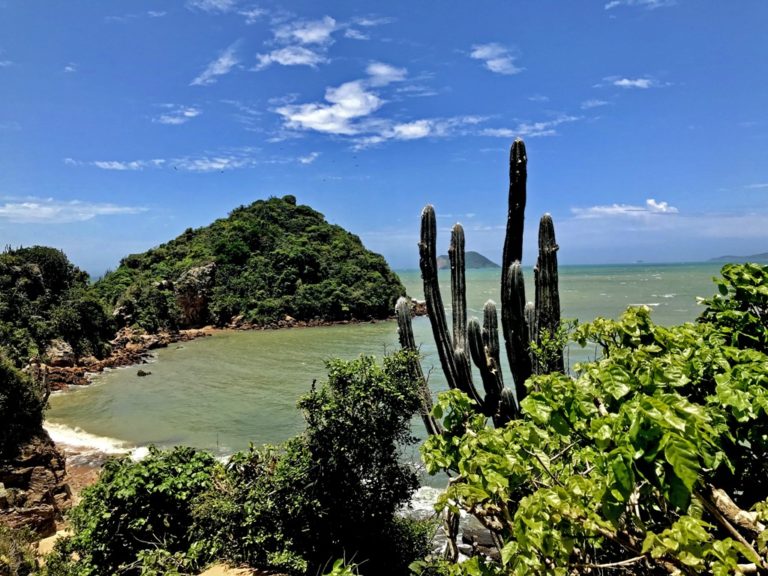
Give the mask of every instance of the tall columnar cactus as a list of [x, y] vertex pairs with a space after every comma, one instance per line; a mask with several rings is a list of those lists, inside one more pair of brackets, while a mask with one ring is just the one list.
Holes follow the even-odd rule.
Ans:
[[[436, 250], [436, 221], [434, 209], [429, 204], [422, 212], [420, 251], [420, 265], [427, 308], [442, 368], [449, 386], [464, 392], [476, 401], [479, 410], [493, 419], [495, 426], [501, 426], [518, 415], [518, 403], [526, 394], [525, 382], [532, 374], [563, 370], [562, 352], [549, 355], [543, 362], [532, 354], [531, 343], [541, 344], [543, 336], [556, 334], [560, 323], [560, 312], [555, 234], [551, 216], [544, 214], [539, 229], [539, 255], [535, 272], [535, 303], [526, 302], [522, 266], [524, 214], [526, 201], [527, 159], [524, 142], [519, 139], [513, 143], [510, 153], [510, 177], [506, 234], [503, 253], [501, 283], [501, 319], [506, 351], [516, 392], [504, 386], [501, 368], [497, 310], [494, 301], [485, 303], [483, 325], [475, 317], [467, 321], [464, 252], [464, 231], [460, 224], [453, 226], [449, 251], [451, 274], [452, 335], [449, 331], [438, 281]], [[397, 306], [401, 347], [416, 350], [407, 300], [401, 299]], [[426, 419], [432, 402], [419, 366], [420, 379], [424, 400], [422, 411], [428, 430], [436, 429], [436, 421]], [[474, 384], [469, 360], [470, 356], [479, 370], [485, 395], [480, 394]]]

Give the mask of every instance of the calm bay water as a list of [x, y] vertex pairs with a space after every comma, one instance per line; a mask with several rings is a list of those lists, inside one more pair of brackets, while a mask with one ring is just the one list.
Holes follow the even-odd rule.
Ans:
[[[334, 357], [352, 359], [361, 354], [381, 355], [398, 347], [395, 322], [273, 331], [228, 332], [159, 350], [153, 362], [141, 368], [152, 375], [137, 378], [137, 367], [122, 368], [97, 376], [93, 385], [52, 396], [47, 427], [56, 441], [71, 445], [96, 448], [106, 452], [155, 444], [159, 446], [190, 445], [225, 455], [246, 448], [249, 444], [278, 443], [303, 430], [303, 418], [295, 407], [297, 399], [309, 390], [313, 380], [323, 381], [325, 360]], [[587, 321], [599, 316], [615, 318], [629, 305], [651, 305], [655, 322], [669, 325], [693, 320], [700, 311], [695, 297], [712, 295], [716, 290], [712, 278], [718, 275], [718, 264], [685, 264], [681, 265], [586, 266], [562, 267], [559, 274], [563, 317]], [[467, 273], [469, 315], [481, 316], [483, 303], [490, 298], [499, 301], [499, 270], [474, 270]], [[414, 331], [424, 355], [425, 372], [431, 368], [430, 385], [434, 391], [446, 389], [427, 318], [415, 318]], [[419, 271], [404, 271], [399, 273], [411, 296], [423, 298]], [[594, 350], [571, 347], [568, 360], [573, 363], [594, 357]], [[444, 302], [450, 306], [449, 274], [441, 275]], [[413, 421], [416, 435], [424, 435], [419, 421]], [[532, 279], [532, 271], [526, 270], [526, 279]], [[527, 294], [532, 299], [532, 285]]]

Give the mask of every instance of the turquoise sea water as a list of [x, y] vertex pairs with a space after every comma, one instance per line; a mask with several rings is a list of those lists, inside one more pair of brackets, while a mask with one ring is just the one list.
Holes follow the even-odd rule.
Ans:
[[[97, 376], [93, 385], [52, 396], [46, 424], [54, 439], [65, 444], [110, 451], [155, 444], [164, 447], [182, 444], [208, 449], [222, 456], [247, 447], [249, 443], [279, 443], [303, 429], [303, 418], [295, 407], [297, 399], [309, 390], [313, 380], [324, 379], [324, 360], [333, 357], [350, 359], [362, 354], [381, 355], [398, 347], [396, 323], [389, 321], [367, 324], [273, 331], [225, 332], [158, 351], [152, 363], [141, 367], [152, 375], [137, 378], [137, 367], [121, 368]], [[563, 317], [587, 321], [599, 316], [616, 317], [629, 305], [646, 304], [652, 308], [654, 321], [667, 325], [693, 320], [699, 312], [695, 297], [712, 295], [716, 290], [711, 278], [718, 275], [718, 264], [686, 264], [676, 265], [586, 266], [561, 267], [560, 286]], [[490, 298], [498, 302], [500, 270], [473, 270], [467, 273], [469, 315], [481, 316], [483, 303]], [[435, 392], [445, 387], [427, 318], [415, 318], [414, 333], [423, 348], [425, 372], [430, 371], [430, 386]], [[423, 293], [418, 271], [404, 271], [399, 273], [411, 296], [421, 298]], [[570, 364], [593, 357], [596, 351], [571, 347], [568, 357]], [[444, 303], [450, 305], [449, 274], [441, 276]], [[424, 434], [419, 421], [413, 421], [416, 435]], [[532, 273], [527, 269], [525, 278], [532, 279]], [[533, 295], [532, 285], [528, 290], [529, 300]]]

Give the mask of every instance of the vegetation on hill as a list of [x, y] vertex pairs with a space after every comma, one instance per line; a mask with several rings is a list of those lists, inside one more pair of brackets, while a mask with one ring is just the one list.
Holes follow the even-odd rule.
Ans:
[[429, 471], [447, 470], [453, 477], [438, 507], [473, 514], [492, 532], [500, 550], [500, 562], [478, 557], [462, 564], [429, 567], [449, 575], [563, 574], [622, 571], [638, 574], [724, 574], [768, 572], [768, 327], [768, 265], [725, 265], [718, 295], [704, 302], [707, 307], [697, 323], [666, 328], [653, 324], [647, 307], [629, 309], [619, 321], [600, 319], [577, 328], [576, 339], [583, 345], [596, 345], [603, 357], [575, 366], [575, 376], [558, 373], [532, 376], [526, 383], [528, 395], [521, 403], [522, 416], [503, 427], [489, 428], [469, 397], [456, 389], [441, 395], [433, 415], [443, 421], [444, 433], [430, 437], [422, 450]]
[[46, 247], [35, 246], [13, 250], [8, 247], [0, 256], [0, 352], [18, 367], [26, 365], [32, 357], [43, 357], [50, 341], [57, 338], [65, 340], [72, 348], [75, 355], [94, 355], [100, 358], [108, 349], [107, 340], [113, 336], [113, 328], [98, 297], [89, 290], [88, 275], [74, 266], [60, 250]]
[[[382, 257], [365, 249], [358, 237], [326, 222], [322, 215], [305, 205], [297, 205], [294, 196], [257, 201], [233, 210], [229, 216], [203, 228], [189, 229], [175, 239], [144, 253], [127, 256], [116, 270], [106, 274], [95, 287], [107, 303], [120, 309], [130, 321], [150, 330], [181, 325], [213, 323], [222, 325], [241, 315], [246, 323], [267, 324], [281, 320], [287, 315], [298, 320], [318, 319], [332, 321], [389, 317], [398, 296], [404, 295], [404, 288]], [[191, 315], [184, 310], [185, 292], [191, 291], [198, 310]]]
[[88, 576], [100, 574], [152, 575], [192, 573], [213, 559], [225, 559], [236, 564], [274, 568], [290, 574], [319, 574], [343, 556], [360, 564], [361, 575], [408, 575], [407, 564], [427, 554], [430, 538], [428, 525], [395, 517], [397, 509], [408, 502], [418, 483], [415, 470], [402, 459], [401, 449], [414, 441], [410, 434], [410, 421], [419, 404], [419, 395], [411, 377], [409, 353], [397, 352], [379, 365], [370, 356], [351, 361], [328, 361], [328, 381], [299, 401], [307, 422], [306, 431], [280, 447], [254, 448], [234, 456], [225, 467], [209, 455], [183, 447], [164, 453], [153, 449], [145, 460], [137, 463], [125, 458], [108, 463], [97, 484], [84, 491], [81, 504], [71, 513], [73, 536], [63, 540], [45, 566], [48, 576]]
[[712, 262], [735, 263], [741, 262], [764, 263], [768, 263], [768, 251], [763, 253], [755, 254], [748, 256], [739, 256], [729, 255], [712, 258], [708, 261]]

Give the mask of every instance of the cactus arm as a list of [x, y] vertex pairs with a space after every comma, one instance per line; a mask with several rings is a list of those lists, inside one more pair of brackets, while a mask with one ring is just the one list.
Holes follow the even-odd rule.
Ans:
[[463, 227], [457, 223], [452, 228], [450, 245], [448, 253], [450, 262], [451, 276], [453, 345], [455, 349], [467, 350], [467, 324], [466, 301], [465, 258], [465, 239]]
[[504, 319], [506, 310], [507, 326], [504, 330], [505, 344], [516, 391], [518, 403], [527, 395], [524, 383], [532, 375], [532, 369], [528, 341], [529, 329], [526, 323], [525, 314], [525, 291], [522, 270], [519, 261], [515, 261], [507, 271], [506, 292], [502, 294], [502, 322]]
[[[538, 238], [539, 248], [539, 254], [536, 269], [536, 309], [537, 323], [536, 341], [540, 340], [542, 332], [546, 330], [551, 335], [555, 335], [559, 327], [561, 314], [558, 281], [558, 275], [557, 252], [559, 248], [556, 242], [553, 220], [550, 214], [544, 214], [540, 221]], [[562, 350], [546, 363], [546, 365], [541, 367], [544, 373], [549, 373], [555, 371], [564, 371], [564, 362]]]
[[439, 288], [438, 279], [436, 249], [436, 219], [434, 209], [430, 204], [422, 210], [421, 227], [421, 239], [419, 244], [420, 258], [420, 266], [426, 303], [434, 338], [445, 377], [450, 388], [463, 389], [459, 384], [459, 372], [456, 365], [450, 336], [448, 332], [443, 303]]
[[411, 376], [417, 383], [421, 400], [419, 412], [429, 435], [442, 434], [442, 428], [440, 424], [432, 415], [433, 401], [417, 355], [418, 351], [413, 333], [411, 317], [410, 303], [407, 298], [401, 297], [397, 302], [395, 307], [398, 326], [398, 334], [401, 348], [415, 353], [409, 362], [409, 369]]

